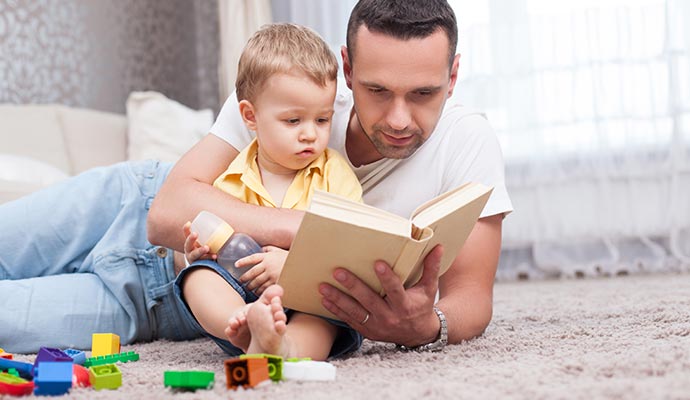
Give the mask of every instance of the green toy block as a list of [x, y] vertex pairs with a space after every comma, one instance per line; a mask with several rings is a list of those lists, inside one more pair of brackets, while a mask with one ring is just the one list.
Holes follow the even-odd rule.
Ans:
[[16, 368], [11, 368], [9, 369], [8, 369], [7, 373], [16, 377], [19, 377], [19, 373]]
[[258, 353], [256, 354], [246, 354], [240, 355], [239, 359], [258, 358], [263, 358], [267, 359], [268, 365], [268, 370], [269, 376], [272, 381], [282, 381], [283, 357], [275, 355], [262, 353]]
[[310, 361], [313, 360], [309, 357], [300, 358], [298, 357], [292, 357], [285, 360], [288, 362], [295, 362], [306, 361]]
[[167, 387], [190, 390], [203, 389], [208, 389], [213, 388], [215, 376], [214, 372], [204, 371], [164, 371], [164, 386]]
[[99, 356], [87, 358], [84, 363], [84, 366], [87, 367], [107, 364], [111, 364], [115, 363], [119, 361], [125, 363], [131, 361], [138, 361], [141, 356], [133, 351], [123, 352], [122, 353]]
[[122, 374], [118, 367], [114, 364], [106, 364], [108, 365], [93, 366], [89, 367], [89, 376], [91, 385], [97, 390], [106, 389], [118, 389], [122, 384]]

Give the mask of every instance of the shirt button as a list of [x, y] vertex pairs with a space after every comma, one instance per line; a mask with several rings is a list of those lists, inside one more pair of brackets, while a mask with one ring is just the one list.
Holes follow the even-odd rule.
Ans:
[[165, 258], [167, 255], [167, 249], [163, 247], [159, 247], [157, 250], [157, 255], [161, 258]]

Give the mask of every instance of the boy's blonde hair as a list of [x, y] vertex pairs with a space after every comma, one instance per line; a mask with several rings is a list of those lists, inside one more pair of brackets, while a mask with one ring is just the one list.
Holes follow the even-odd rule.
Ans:
[[278, 73], [300, 72], [305, 74], [317, 84], [323, 87], [330, 81], [337, 79], [338, 66], [337, 59], [328, 46], [318, 34], [309, 28], [295, 24], [283, 23], [277, 23], [264, 26], [250, 38], [241, 55], [238, 68], [238, 73], [235, 86], [238, 101], [245, 100], [254, 101], [258, 93], [271, 75]]

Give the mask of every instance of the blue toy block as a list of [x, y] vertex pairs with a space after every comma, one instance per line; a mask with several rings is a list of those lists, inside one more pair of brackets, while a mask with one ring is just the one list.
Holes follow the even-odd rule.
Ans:
[[35, 395], [61, 395], [68, 392], [72, 385], [73, 362], [57, 361], [59, 362], [47, 361], [41, 361], [35, 369], [35, 374], [34, 383], [36, 387], [34, 391]]
[[34, 367], [38, 365], [39, 363], [44, 361], [57, 362], [68, 362], [72, 363], [74, 361], [71, 357], [61, 350], [56, 348], [41, 347], [37, 355], [34, 363]]
[[71, 357], [73, 361], [75, 364], [84, 365], [84, 364], [86, 360], [86, 356], [84, 352], [80, 350], [70, 348], [65, 350], [64, 349], [64, 353]]
[[12, 369], [16, 370], [21, 378], [28, 380], [34, 380], [34, 366], [31, 364], [18, 361], [0, 358], [0, 370], [5, 371]]

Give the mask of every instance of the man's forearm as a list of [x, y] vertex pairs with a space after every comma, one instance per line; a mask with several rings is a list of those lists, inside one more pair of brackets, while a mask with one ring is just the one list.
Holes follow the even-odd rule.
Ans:
[[[183, 251], [184, 237], [182, 230], [184, 223], [193, 219], [200, 211], [205, 210], [212, 212], [227, 221], [236, 231], [248, 234], [262, 245], [272, 245], [288, 249], [303, 213], [290, 210], [255, 206], [247, 204], [207, 184], [198, 182], [189, 182], [178, 185], [171, 185], [164, 189], [172, 193], [165, 193], [162, 189], [154, 202], [148, 220], [148, 229], [149, 241], [153, 244], [160, 245]], [[177, 186], [182, 186], [178, 191]], [[180, 195], [172, 195], [176, 192]], [[174, 197], [174, 201], [168, 200]]]
[[191, 221], [200, 211], [207, 210], [216, 214], [228, 222], [236, 230], [250, 235], [262, 245], [269, 244], [284, 248], [288, 248], [301, 220], [302, 212], [249, 205], [231, 196], [212, 186], [213, 181], [223, 172], [239, 152], [226, 142], [210, 133], [177, 162], [153, 201], [147, 218], [148, 239], [152, 244], [164, 246], [182, 251], [184, 240], [182, 227], [187, 221]]
[[448, 331], [448, 344], [454, 344], [479, 336], [483, 333], [490, 322], [492, 317], [492, 298], [491, 293], [487, 293], [487, 289], [476, 287], [465, 287], [458, 290], [454, 293], [440, 299], [437, 305], [444, 313], [447, 319]]

